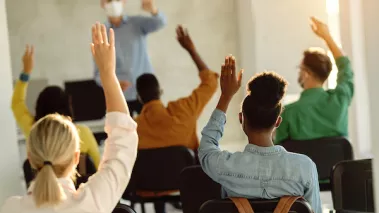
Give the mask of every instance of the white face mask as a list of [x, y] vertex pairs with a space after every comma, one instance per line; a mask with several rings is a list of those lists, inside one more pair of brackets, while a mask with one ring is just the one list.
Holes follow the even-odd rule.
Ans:
[[121, 1], [111, 1], [105, 5], [105, 11], [107, 16], [110, 17], [118, 17], [122, 16], [123, 12], [123, 2]]

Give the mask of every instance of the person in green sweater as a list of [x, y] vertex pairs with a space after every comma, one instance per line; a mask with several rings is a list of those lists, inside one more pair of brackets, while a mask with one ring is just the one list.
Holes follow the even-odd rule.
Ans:
[[308, 140], [327, 137], [344, 136], [348, 136], [348, 111], [354, 92], [354, 85], [353, 74], [350, 61], [342, 52], [333, 39], [329, 31], [328, 26], [312, 16], [311, 21], [311, 27], [314, 33], [319, 37], [324, 40], [332, 53], [338, 68], [338, 74], [336, 89], [324, 90], [323, 85], [327, 79], [332, 69], [332, 63], [327, 54], [323, 51], [313, 49], [309, 49], [304, 52], [304, 56], [300, 66], [299, 79], [299, 83], [303, 89], [299, 100], [286, 106], [282, 115], [283, 121], [276, 131], [275, 144], [279, 144], [287, 139], [298, 140]]

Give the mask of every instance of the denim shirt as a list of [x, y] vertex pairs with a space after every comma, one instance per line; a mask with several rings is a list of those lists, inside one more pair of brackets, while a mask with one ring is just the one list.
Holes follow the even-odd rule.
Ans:
[[222, 185], [222, 197], [243, 197], [251, 199], [272, 199], [279, 198], [286, 195], [291, 196], [303, 196], [310, 204], [315, 213], [322, 213], [317, 169], [314, 163], [311, 159], [304, 155], [288, 152], [281, 146], [261, 147], [252, 144], [248, 144], [243, 152], [231, 153], [227, 151], [221, 151], [219, 147], [219, 141], [223, 134], [226, 117], [225, 113], [217, 109], [213, 113], [208, 123], [202, 132], [202, 136], [199, 149], [199, 159], [204, 172], [214, 180]]

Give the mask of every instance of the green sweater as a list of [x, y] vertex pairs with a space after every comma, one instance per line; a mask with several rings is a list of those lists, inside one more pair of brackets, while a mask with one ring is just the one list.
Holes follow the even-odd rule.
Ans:
[[339, 71], [338, 73], [337, 84], [336, 88], [331, 90], [325, 90], [322, 88], [314, 88], [303, 91], [299, 100], [286, 106], [282, 116], [283, 120], [280, 126], [276, 131], [275, 144], [278, 144], [286, 139], [301, 140], [308, 140], [326, 137], [343, 136], [348, 136], [348, 109], [352, 99], [354, 91], [354, 87], [353, 74], [350, 62], [347, 57], [341, 57], [336, 59], [336, 63]]

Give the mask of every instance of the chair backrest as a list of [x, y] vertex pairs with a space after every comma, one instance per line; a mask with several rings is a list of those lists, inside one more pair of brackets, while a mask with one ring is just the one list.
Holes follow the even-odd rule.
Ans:
[[119, 203], [112, 212], [113, 213], [136, 213], [134, 209], [133, 210], [130, 206], [123, 204]]
[[[80, 175], [77, 179], [77, 185], [78, 187], [81, 183], [85, 183], [91, 175], [93, 175], [97, 171], [95, 166], [91, 158], [86, 154], [81, 154], [81, 155], [78, 167], [77, 165], [77, 171], [78, 169]], [[31, 181], [35, 178], [36, 172], [31, 166], [31, 165], [27, 158], [24, 162], [23, 167], [24, 176], [27, 188], [30, 186]]]
[[[201, 206], [199, 213], [239, 213], [239, 211], [235, 204], [230, 200], [212, 200], [208, 201]], [[273, 213], [279, 202], [278, 198], [275, 200], [248, 200], [255, 213]], [[302, 200], [297, 200], [292, 205], [289, 212], [294, 213], [312, 213], [312, 210], [310, 206], [306, 201]]]
[[94, 80], [84, 80], [82, 81], [75, 81], [65, 82], [65, 90], [72, 100], [72, 104], [74, 117], [75, 121], [80, 121], [95, 120], [103, 118], [106, 112], [105, 101], [103, 90], [100, 86], [98, 86]]
[[167, 147], [163, 148], [139, 150], [133, 170], [131, 179], [127, 188], [127, 191], [135, 191], [137, 190], [158, 192], [172, 190], [179, 190], [179, 178], [182, 170], [187, 167], [195, 164], [195, 157], [193, 151], [183, 146], [174, 146], [172, 147]]
[[367, 160], [344, 161], [339, 163], [335, 166], [333, 170], [331, 179], [332, 187], [332, 194], [334, 209], [341, 210], [352, 210], [359, 211], [374, 212], [373, 182], [372, 173], [372, 159], [365, 159]]
[[184, 169], [180, 176], [180, 191], [183, 210], [183, 213], [198, 213], [201, 205], [207, 201], [215, 199], [221, 199], [221, 185], [215, 182], [208, 176], [204, 172], [200, 166], [192, 166]]
[[297, 140], [288, 140], [283, 142], [282, 145], [286, 150], [291, 152], [298, 153], [306, 155], [313, 160], [317, 167], [319, 179], [329, 179], [333, 166], [337, 164], [338, 162], [346, 160], [353, 160], [353, 154], [352, 147], [350, 143], [346, 138], [340, 137], [334, 137], [332, 138], [326, 138], [311, 140], [303, 140], [305, 141]]

